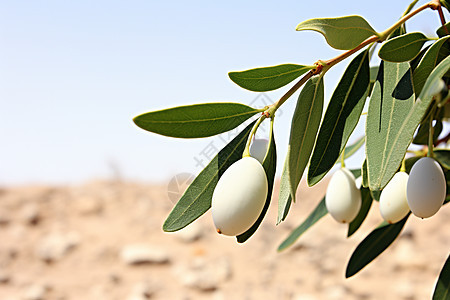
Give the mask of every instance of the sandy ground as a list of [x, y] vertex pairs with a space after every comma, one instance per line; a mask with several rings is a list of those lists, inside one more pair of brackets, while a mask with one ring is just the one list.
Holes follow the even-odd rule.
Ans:
[[37, 186], [3, 187], [0, 191], [0, 299], [124, 299], [128, 300], [151, 299], [389, 299], [430, 299], [438, 275], [449, 252], [450, 244], [448, 233], [450, 206], [444, 208], [435, 216], [427, 220], [410, 218], [402, 235], [390, 248], [354, 277], [345, 280], [344, 273], [347, 262], [356, 246], [380, 221], [377, 204], [373, 205], [369, 217], [355, 235], [346, 239], [346, 225], [337, 224], [330, 216], [326, 216], [300, 238], [296, 245], [278, 254], [276, 248], [292, 229], [301, 223], [322, 197], [324, 190], [324, 183], [313, 189], [303, 187], [299, 190], [298, 199], [285, 222], [275, 227], [277, 199], [273, 201], [271, 210], [257, 233], [246, 244], [236, 244], [235, 239], [216, 234], [209, 213], [180, 233], [164, 233], [161, 227], [173, 204], [168, 196], [167, 187], [141, 183], [93, 181], [79, 186]]

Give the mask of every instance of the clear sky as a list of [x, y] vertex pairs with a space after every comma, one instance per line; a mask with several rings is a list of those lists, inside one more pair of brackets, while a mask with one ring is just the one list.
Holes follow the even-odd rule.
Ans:
[[[212, 140], [217, 148], [224, 146], [219, 137], [191, 140], [172, 139], [143, 131], [132, 124], [132, 117], [143, 112], [175, 106], [202, 102], [229, 101], [250, 104], [259, 94], [243, 90], [233, 84], [226, 75], [230, 71], [287, 63], [310, 64], [319, 59], [328, 59], [340, 53], [327, 46], [322, 36], [314, 32], [295, 32], [295, 26], [301, 21], [316, 17], [329, 17], [359, 14], [366, 18], [376, 30], [383, 31], [400, 16], [410, 1], [234, 1], [94, 1], [90, 0], [70, 1], [4, 1], [0, 5], [0, 185], [32, 183], [69, 183], [111, 176], [116, 172], [129, 179], [165, 182], [173, 175], [182, 172], [197, 173], [201, 170], [195, 161]], [[295, 95], [282, 109], [282, 113], [276, 120], [276, 133], [279, 151], [279, 175], [287, 148], [290, 120], [296, 99]], [[437, 12], [426, 11], [408, 23], [408, 31], [421, 30], [432, 36], [438, 24]], [[325, 77], [326, 95], [328, 100], [349, 59], [329, 71]], [[287, 88], [264, 94], [274, 102]], [[355, 136], [362, 134], [361, 126]]]

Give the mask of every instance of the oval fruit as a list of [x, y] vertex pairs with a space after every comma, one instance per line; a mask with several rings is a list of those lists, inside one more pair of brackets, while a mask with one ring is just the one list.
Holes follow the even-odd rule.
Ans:
[[250, 155], [256, 159], [262, 164], [266, 154], [269, 142], [269, 140], [265, 139], [254, 139], [250, 147], [249, 152], [250, 150]]
[[266, 175], [264, 169], [257, 159], [250, 157], [244, 157], [233, 164], [223, 173], [216, 186], [212, 198], [212, 215], [215, 226], [218, 232], [225, 235], [234, 236], [241, 234], [250, 228], [257, 220], [264, 206], [268, 191], [268, 184]]
[[446, 196], [446, 180], [441, 167], [433, 158], [425, 157], [418, 160], [411, 169], [407, 185], [407, 200], [409, 207], [414, 215], [421, 218], [427, 218], [433, 216], [440, 208], [442, 206]]
[[392, 224], [397, 222], [403, 219], [407, 215], [410, 210], [408, 205], [406, 193], [407, 187], [408, 178], [409, 178], [408, 174], [404, 172], [397, 172], [383, 190], [380, 196], [379, 205], [380, 212], [384, 220]]
[[355, 183], [355, 178], [351, 172], [347, 168], [343, 168], [334, 173], [328, 185], [326, 193], [325, 203], [328, 211], [335, 220], [342, 223], [350, 223], [357, 215], [361, 207], [361, 195]]

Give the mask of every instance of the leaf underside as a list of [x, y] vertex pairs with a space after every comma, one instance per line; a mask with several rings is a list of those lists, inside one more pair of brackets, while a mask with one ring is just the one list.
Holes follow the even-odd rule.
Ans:
[[281, 181], [277, 224], [283, 220], [286, 216], [291, 202], [295, 200], [295, 196], [297, 188], [307, 164], [313, 148], [316, 136], [320, 123], [323, 108], [324, 94], [324, 86], [322, 77], [316, 75], [308, 80], [300, 93], [292, 119], [290, 137], [286, 158]]

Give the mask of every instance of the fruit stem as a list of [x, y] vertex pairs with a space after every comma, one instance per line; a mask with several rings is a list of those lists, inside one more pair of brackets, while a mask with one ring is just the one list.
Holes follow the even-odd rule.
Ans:
[[[321, 74], [322, 77], [331, 67], [352, 55], [366, 46], [376, 42], [382, 42], [386, 40], [392, 32], [412, 17], [422, 11], [428, 8], [439, 11], [441, 7], [439, 0], [433, 0], [426, 4], [425, 4], [413, 11], [403, 15], [399, 20], [386, 30], [375, 35], [371, 36], [352, 49], [348, 50], [333, 58], [328, 60], [318, 60], [315, 64], [316, 68], [307, 73], [295, 84], [277, 101], [271, 105], [269, 107], [265, 112], [269, 115], [266, 117], [272, 117], [278, 108], [282, 105], [310, 78], [315, 75]], [[410, 7], [406, 10], [409, 11]]]
[[264, 156], [263, 163], [266, 159], [268, 154], [272, 143], [273, 135], [273, 131], [274, 117], [271, 117], [270, 122], [270, 127], [269, 140], [265, 155]]
[[343, 150], [342, 149], [341, 158], [341, 168], [345, 168], [345, 146]]
[[405, 158], [405, 156], [402, 161], [401, 168], [400, 167], [400, 172], [406, 172], [406, 167], [405, 160], [406, 162]]
[[250, 155], [250, 146], [252, 139], [252, 138], [255, 134], [257, 130], [260, 125], [267, 117], [265, 113], [262, 113], [262, 114], [255, 124], [254, 125], [248, 137], [244, 152], [243, 153], [242, 157], [249, 157]]

